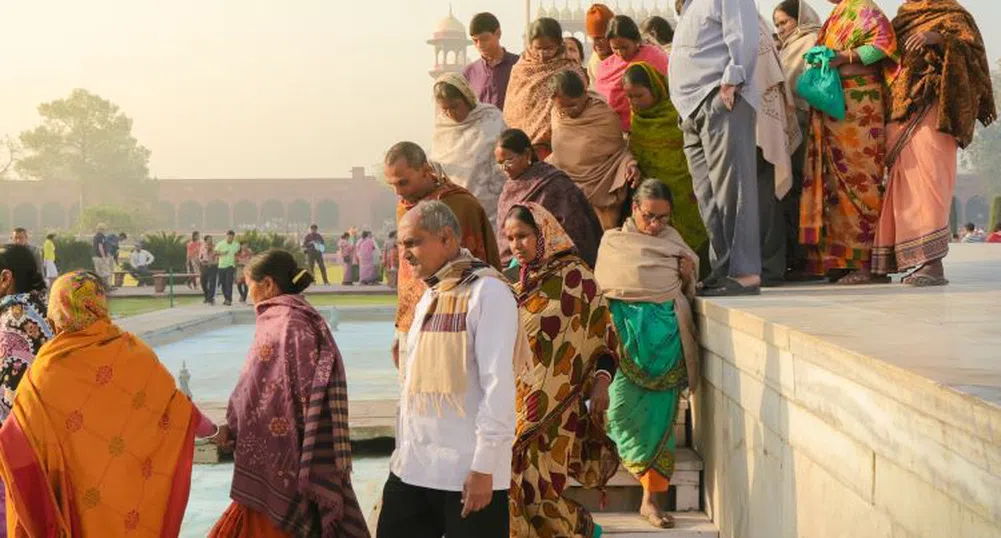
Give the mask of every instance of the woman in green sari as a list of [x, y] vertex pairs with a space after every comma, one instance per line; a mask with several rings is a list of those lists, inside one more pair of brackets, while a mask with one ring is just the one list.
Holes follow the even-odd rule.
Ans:
[[619, 371], [609, 389], [608, 434], [617, 446], [624, 466], [640, 480], [644, 491], [640, 513], [655, 527], [672, 527], [674, 522], [670, 515], [661, 512], [656, 501], [657, 494], [668, 490], [675, 463], [675, 442], [673, 426], [677, 413], [680, 394], [685, 387], [695, 388], [699, 378], [697, 341], [690, 303], [695, 293], [698, 257], [669, 223], [674, 213], [671, 191], [658, 179], [648, 179], [640, 185], [633, 198], [632, 215], [620, 230], [606, 230], [599, 249], [595, 277], [608, 302], [620, 342]]
[[632, 130], [629, 139], [629, 148], [637, 162], [643, 178], [656, 178], [663, 182], [673, 194], [676, 203], [673, 207], [673, 227], [679, 232], [686, 243], [694, 248], [703, 262], [702, 266], [708, 268], [709, 242], [703, 219], [700, 214], [686, 157], [683, 150], [684, 140], [679, 125], [679, 114], [669, 99], [667, 78], [648, 63], [640, 62], [628, 66], [622, 82], [632, 110], [631, 122]]

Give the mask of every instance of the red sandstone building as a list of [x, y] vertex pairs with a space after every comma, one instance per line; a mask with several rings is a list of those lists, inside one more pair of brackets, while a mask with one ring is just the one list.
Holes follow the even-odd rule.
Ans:
[[[375, 178], [365, 174], [364, 168], [356, 167], [348, 178], [264, 179], [206, 179], [162, 180], [157, 182], [158, 195], [154, 208], [158, 222], [163, 229], [185, 232], [195, 230], [218, 233], [231, 228], [258, 228], [267, 226], [279, 231], [301, 231], [314, 222], [327, 233], [337, 232], [353, 226], [377, 230], [395, 219], [395, 194]], [[79, 215], [79, 183], [66, 181], [0, 181], [0, 223], [4, 228], [25, 227], [36, 234], [52, 230], [67, 230], [73, 228]]]

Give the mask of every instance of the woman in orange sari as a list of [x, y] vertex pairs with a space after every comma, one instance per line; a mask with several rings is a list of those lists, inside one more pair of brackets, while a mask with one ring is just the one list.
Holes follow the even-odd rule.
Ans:
[[150, 348], [133, 335], [122, 331], [110, 321], [104, 282], [91, 272], [74, 272], [57, 279], [50, 293], [48, 312], [56, 336], [42, 348], [19, 387], [13, 410], [0, 431], [0, 474], [7, 487], [7, 526], [11, 536], [37, 538], [56, 536], [79, 537], [130, 536], [156, 538], [177, 536], [188, 499], [193, 452], [193, 437], [212, 434], [213, 426], [176, 387], [174, 380]]
[[807, 165], [801, 202], [800, 239], [807, 249], [806, 271], [811, 274], [825, 275], [842, 284], [862, 284], [874, 282], [871, 272], [871, 253], [882, 202], [881, 185], [884, 174], [885, 139], [885, 103], [882, 68], [894, 67], [897, 61], [897, 41], [890, 22], [873, 0], [829, 0], [837, 5], [820, 32], [817, 43], [835, 51], [837, 55], [831, 64], [839, 69], [846, 105], [845, 120], [837, 120], [817, 110], [812, 110], [808, 135]]
[[948, 221], [957, 172], [957, 150], [971, 143], [977, 120], [986, 126], [993, 122], [997, 115], [988, 61], [982, 36], [972, 16], [956, 0], [908, 0], [900, 8], [892, 23], [899, 39], [906, 49], [900, 67], [890, 83], [891, 100], [887, 163], [889, 174], [885, 203], [879, 222], [873, 256], [873, 271], [877, 274], [888, 274], [915, 269], [902, 283], [922, 287], [946, 285], [942, 260], [946, 256], [951, 238]]

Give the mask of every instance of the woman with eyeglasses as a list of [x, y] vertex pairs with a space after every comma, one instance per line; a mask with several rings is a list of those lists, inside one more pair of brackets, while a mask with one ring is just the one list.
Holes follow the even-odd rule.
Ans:
[[616, 444], [624, 467], [640, 480], [644, 492], [640, 513], [653, 527], [668, 528], [674, 525], [673, 517], [660, 511], [656, 496], [668, 490], [675, 463], [675, 442], [673, 426], [682, 390], [686, 387], [695, 390], [699, 377], [697, 340], [690, 302], [694, 298], [699, 262], [697, 256], [670, 223], [674, 205], [670, 189], [658, 179], [646, 179], [633, 196], [632, 215], [620, 230], [607, 230], [600, 246], [594, 277], [608, 302], [619, 339], [619, 370], [609, 389], [608, 435]]
[[[556, 217], [576, 246], [580, 257], [592, 268], [597, 256], [597, 251], [603, 232], [601, 223], [584, 193], [564, 171], [539, 159], [532, 146], [531, 140], [525, 132], [518, 129], [510, 129], [503, 132], [497, 142], [494, 153], [497, 164], [508, 178], [504, 185], [498, 204], [498, 215], [507, 215], [515, 205], [535, 202]], [[512, 251], [503, 231], [503, 222], [498, 222], [497, 238], [503, 266], [514, 265]]]

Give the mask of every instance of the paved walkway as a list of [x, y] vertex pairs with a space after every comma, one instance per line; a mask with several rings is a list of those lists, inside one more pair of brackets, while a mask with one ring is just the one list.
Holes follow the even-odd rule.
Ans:
[[[396, 295], [396, 290], [383, 285], [373, 286], [363, 286], [359, 285], [347, 286], [339, 284], [321, 285], [314, 284], [308, 289], [308, 294], [324, 295], [328, 294], [349, 295]], [[111, 293], [111, 297], [167, 297], [168, 293], [155, 293], [153, 286], [126, 286], [117, 289]], [[175, 296], [200, 296], [202, 293], [200, 289], [192, 289], [184, 285], [175, 285], [173, 292]], [[234, 286], [234, 295], [237, 293]], [[221, 290], [219, 296], [221, 301]]]
[[897, 284], [850, 287], [830, 285], [795, 285], [765, 290], [760, 297], [713, 299], [705, 302], [746, 312], [771, 323], [806, 333], [850, 351], [881, 360], [967, 394], [1001, 405], [1001, 245], [985, 244], [956, 244], [946, 259], [946, 274], [952, 283], [946, 287], [918, 289]]

